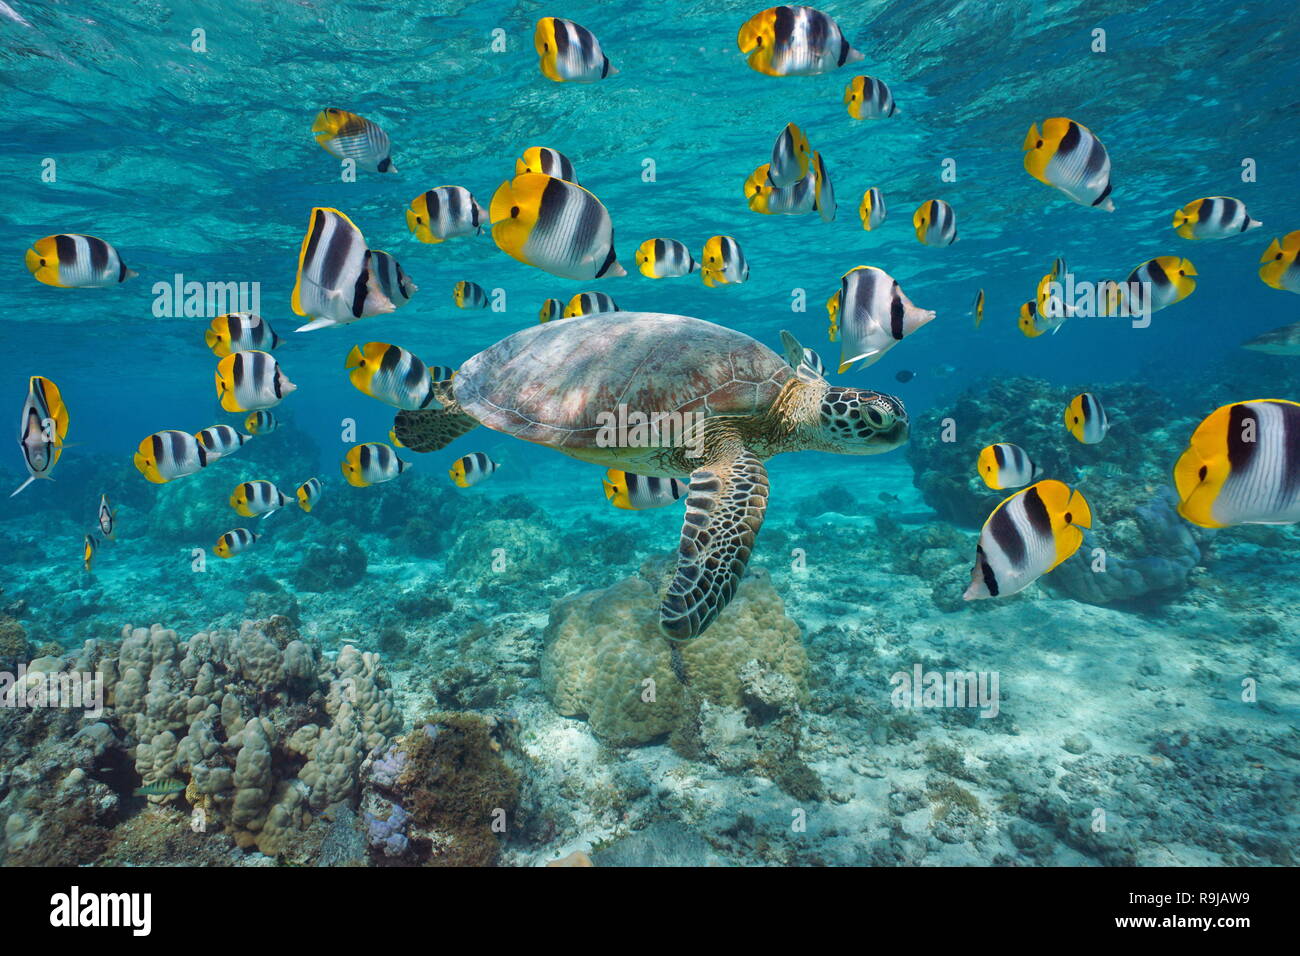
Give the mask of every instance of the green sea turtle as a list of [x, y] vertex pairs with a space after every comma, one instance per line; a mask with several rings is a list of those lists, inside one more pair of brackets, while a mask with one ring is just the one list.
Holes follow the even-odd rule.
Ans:
[[[452, 379], [435, 387], [438, 408], [399, 412], [395, 422], [395, 438], [415, 453], [437, 450], [479, 425], [555, 449], [580, 460], [641, 475], [690, 478], [676, 570], [660, 606], [660, 624], [671, 639], [699, 636], [733, 597], [765, 513], [769, 484], [763, 461], [778, 453], [808, 449], [858, 455], [886, 452], [907, 441], [907, 416], [899, 399], [873, 391], [829, 385], [805, 360], [804, 350], [790, 333], [782, 332], [785, 359], [742, 332], [694, 318], [656, 313], [615, 312], [554, 321], [520, 330], [465, 361]], [[657, 440], [643, 429], [617, 430], [615, 423], [634, 421], [634, 412], [661, 422]]]

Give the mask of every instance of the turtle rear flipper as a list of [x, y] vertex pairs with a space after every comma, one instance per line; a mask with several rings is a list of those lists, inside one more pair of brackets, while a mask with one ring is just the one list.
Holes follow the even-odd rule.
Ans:
[[749, 450], [736, 444], [723, 455], [692, 473], [687, 496], [687, 507], [680, 540], [676, 571], [660, 606], [660, 626], [671, 639], [682, 640], [700, 636], [732, 598], [748, 563], [757, 532], [765, 514], [769, 485], [763, 463]]
[[415, 452], [421, 453], [437, 451], [445, 447], [458, 437], [470, 431], [480, 424], [477, 420], [454, 408], [432, 408], [428, 409], [400, 411], [395, 417], [393, 435], [401, 445]]

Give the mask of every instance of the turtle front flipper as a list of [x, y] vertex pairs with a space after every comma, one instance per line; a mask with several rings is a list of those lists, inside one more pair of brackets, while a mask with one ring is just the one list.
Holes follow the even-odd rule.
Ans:
[[393, 436], [398, 443], [412, 451], [421, 453], [437, 451], [445, 447], [458, 437], [470, 431], [480, 424], [476, 419], [454, 408], [432, 408], [416, 410], [402, 410], [395, 416]]
[[748, 563], [756, 535], [764, 518], [769, 488], [766, 471], [760, 459], [746, 448], [739, 446], [692, 473], [686, 500], [687, 506], [680, 539], [677, 569], [660, 606], [660, 626], [671, 639], [683, 640], [700, 636], [731, 600]]

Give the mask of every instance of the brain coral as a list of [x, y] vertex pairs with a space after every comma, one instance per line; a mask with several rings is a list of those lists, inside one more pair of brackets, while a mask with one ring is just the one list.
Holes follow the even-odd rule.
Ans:
[[680, 646], [692, 695], [688, 695], [674, 673], [669, 643], [658, 628], [658, 588], [641, 576], [625, 579], [603, 590], [588, 591], [554, 602], [546, 632], [541, 671], [545, 693], [559, 712], [567, 716], [585, 715], [595, 733], [614, 745], [638, 745], [670, 733], [694, 713], [696, 699], [737, 707], [742, 706], [740, 671], [746, 662], [757, 658], [793, 680], [801, 695], [806, 695], [806, 660], [797, 623], [790, 619], [766, 572], [756, 568], [743, 580], [732, 603], [703, 637]]

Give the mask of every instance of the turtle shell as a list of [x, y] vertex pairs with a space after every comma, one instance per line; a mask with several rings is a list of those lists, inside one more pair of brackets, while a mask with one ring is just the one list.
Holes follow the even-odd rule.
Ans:
[[597, 436], [619, 410], [649, 414], [694, 412], [709, 415], [749, 415], [765, 411], [794, 372], [781, 356], [741, 332], [695, 318], [660, 313], [620, 312], [575, 317], [525, 328], [466, 360], [453, 379], [451, 391], [463, 410], [487, 427], [525, 440], [559, 448], [597, 447]]

